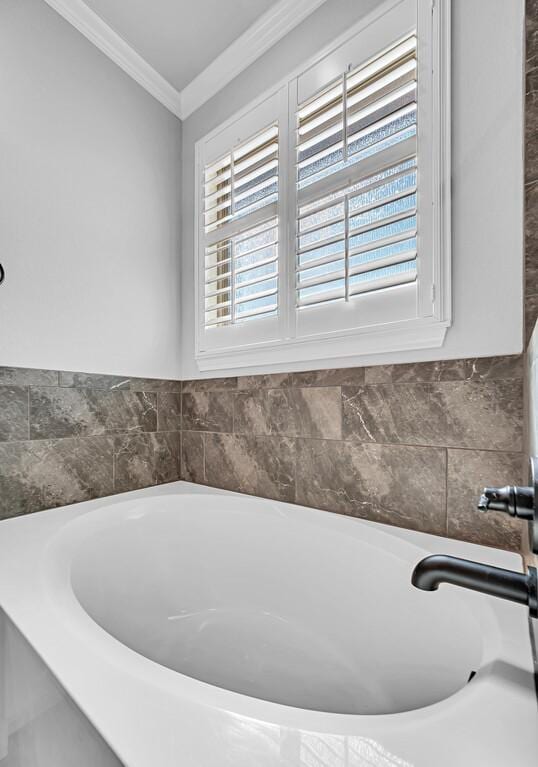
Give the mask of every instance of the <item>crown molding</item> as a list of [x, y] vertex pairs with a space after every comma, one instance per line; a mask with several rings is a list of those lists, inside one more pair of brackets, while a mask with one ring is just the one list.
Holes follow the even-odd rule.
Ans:
[[182, 119], [186, 118], [218, 92], [314, 11], [327, 0], [280, 0], [266, 12], [215, 59], [181, 91], [181, 103]]
[[181, 118], [181, 94], [126, 42], [115, 32], [93, 11], [81, 0], [44, 0], [49, 5], [122, 69], [177, 117]]
[[81, 0], [44, 0], [51, 7], [168, 109], [180, 119], [185, 119], [226, 85], [327, 0], [280, 0], [256, 21], [183, 89], [180, 93], [93, 11]]

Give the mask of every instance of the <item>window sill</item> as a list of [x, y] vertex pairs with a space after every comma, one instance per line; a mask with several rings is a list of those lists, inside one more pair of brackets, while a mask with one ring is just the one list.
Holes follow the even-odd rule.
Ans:
[[398, 323], [389, 329], [385, 326], [378, 329], [372, 328], [360, 331], [355, 330], [345, 333], [334, 333], [307, 339], [303, 338], [233, 347], [221, 348], [217, 351], [199, 352], [196, 356], [198, 367], [202, 371], [237, 370], [244, 368], [259, 368], [260, 372], [270, 372], [272, 367], [296, 363], [329, 364], [349, 366], [360, 365], [364, 358], [379, 354], [438, 348], [442, 347], [450, 322], [428, 319]]

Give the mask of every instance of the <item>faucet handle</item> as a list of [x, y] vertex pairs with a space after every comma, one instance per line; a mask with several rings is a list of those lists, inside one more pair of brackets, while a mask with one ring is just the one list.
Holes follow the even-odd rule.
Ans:
[[520, 519], [528, 521], [528, 537], [530, 550], [538, 556], [538, 456], [530, 456], [529, 486], [525, 487], [513, 486], [508, 486], [500, 488], [485, 487], [478, 503], [478, 508], [480, 512], [499, 511]]
[[535, 516], [535, 496], [534, 487], [505, 486], [501, 488], [497, 488], [485, 487], [477, 505], [478, 510], [482, 512], [493, 511], [499, 511], [521, 519], [533, 520]]

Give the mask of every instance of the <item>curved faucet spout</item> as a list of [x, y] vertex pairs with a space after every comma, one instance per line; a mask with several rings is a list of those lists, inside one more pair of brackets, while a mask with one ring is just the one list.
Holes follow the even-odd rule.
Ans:
[[436, 590], [441, 583], [448, 583], [529, 606], [532, 615], [538, 613], [538, 590], [536, 572], [536, 568], [529, 568], [528, 575], [472, 561], [450, 556], [440, 555], [431, 555], [420, 561], [415, 568], [412, 575], [412, 582], [415, 587], [428, 591]]

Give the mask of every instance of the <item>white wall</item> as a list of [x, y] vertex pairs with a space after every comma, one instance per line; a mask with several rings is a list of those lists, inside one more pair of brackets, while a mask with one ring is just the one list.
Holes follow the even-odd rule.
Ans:
[[0, 5], [0, 258], [6, 269], [6, 281], [0, 288], [0, 365], [27, 366], [158, 377], [180, 376], [180, 173], [181, 127], [179, 121], [41, 0], [1, 0]]
[[[453, 162], [453, 320], [443, 348], [362, 358], [359, 364], [370, 364], [517, 353], [522, 350], [523, 285], [523, 58], [524, 0], [453, 0], [452, 76]], [[330, 0], [183, 123], [182, 341], [184, 378], [202, 377], [194, 358], [194, 143], [301, 64], [378, 4], [375, 0]], [[325, 366], [321, 363], [293, 366], [293, 370]], [[342, 364], [358, 364], [349, 359]], [[241, 372], [257, 372], [253, 368]]]

